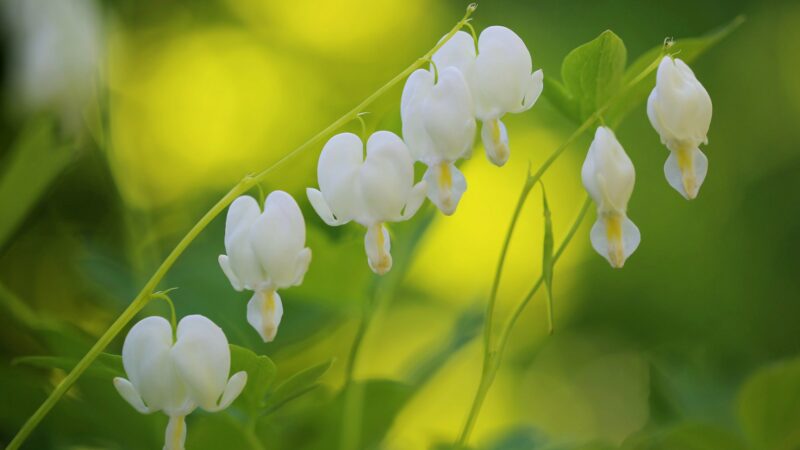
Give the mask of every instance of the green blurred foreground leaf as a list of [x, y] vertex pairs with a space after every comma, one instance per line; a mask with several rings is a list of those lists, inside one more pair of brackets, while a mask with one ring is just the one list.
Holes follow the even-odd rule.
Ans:
[[268, 397], [265, 405], [266, 413], [271, 413], [278, 409], [286, 403], [314, 389], [319, 386], [318, 379], [327, 372], [335, 360], [332, 359], [303, 370], [290, 377], [278, 386]]
[[[91, 376], [111, 379], [118, 376], [125, 376], [121, 356], [105, 353], [101, 353], [95, 361], [86, 371], [86, 376]], [[45, 369], [60, 369], [65, 371], [69, 371], [78, 363], [79, 359], [71, 357], [49, 356], [28, 356], [14, 359], [12, 364], [19, 365], [25, 365]]]
[[739, 394], [738, 403], [738, 413], [741, 424], [753, 448], [768, 450], [794, 450], [800, 447], [800, 359], [794, 359], [760, 370], [746, 382]]

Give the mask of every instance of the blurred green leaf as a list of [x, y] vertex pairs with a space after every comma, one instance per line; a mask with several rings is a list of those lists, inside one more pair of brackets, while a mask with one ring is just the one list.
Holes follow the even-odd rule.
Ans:
[[[578, 122], [582, 122], [618, 92], [621, 87], [627, 58], [627, 52], [623, 41], [610, 30], [606, 30], [593, 40], [574, 49], [564, 59], [561, 72], [563, 83], [571, 98], [576, 102], [578, 115], [571, 117]], [[554, 103], [563, 102], [558, 89], [553, 89]], [[570, 110], [575, 109], [570, 106]]]
[[239, 423], [234, 421], [228, 414], [211, 414], [197, 417], [190, 417], [187, 422], [187, 438], [185, 448], [195, 450], [216, 450], [225, 449], [260, 450], [264, 448], [253, 435], [248, 435]]
[[[361, 390], [363, 405], [361, 410], [360, 433], [358, 443], [358, 448], [365, 449], [381, 448], [380, 444], [393, 424], [396, 417], [411, 397], [414, 390], [410, 385], [398, 381], [383, 379], [374, 379], [361, 382], [354, 382], [347, 389], [342, 391], [338, 399], [338, 404], [333, 411], [346, 411], [346, 400], [348, 396], [348, 390], [354, 389]], [[341, 430], [342, 417], [350, 418], [341, 414], [337, 414], [331, 418], [336, 421], [334, 425], [337, 435]], [[340, 441], [337, 436], [336, 442]]]
[[247, 410], [254, 414], [261, 406], [267, 393], [271, 386], [276, 374], [276, 367], [273, 361], [269, 357], [262, 355], [258, 355], [246, 348], [235, 345], [230, 345], [231, 355], [231, 374], [241, 371], [246, 371], [248, 376], [247, 383], [244, 389], [237, 400], [245, 403]]
[[276, 387], [276, 389], [267, 398], [265, 407], [267, 413], [271, 413], [278, 409], [288, 402], [302, 395], [319, 386], [318, 379], [329, 370], [335, 360], [332, 359], [303, 370], [295, 374]]
[[736, 436], [727, 431], [711, 425], [698, 423], [682, 423], [676, 426], [637, 436], [626, 441], [622, 448], [626, 450], [716, 450], [741, 450], [745, 448]]
[[3, 211], [0, 217], [0, 248], [4, 245], [11, 235], [22, 222], [52, 182], [67, 166], [75, 156], [72, 146], [59, 145], [55, 141], [53, 126], [50, 120], [38, 120], [31, 123], [23, 129], [9, 153], [0, 165], [3, 169], [0, 175], [0, 205], [3, 205]]
[[[625, 92], [609, 109], [606, 115], [607, 121], [614, 126], [619, 124], [630, 111], [645, 101], [655, 84], [655, 72], [631, 85], [642, 72], [659, 57], [663, 50], [664, 45], [659, 45], [644, 53], [625, 70], [623, 85], [627, 87]], [[688, 63], [694, 60], [726, 37], [744, 22], [744, 16], [738, 16], [728, 24], [702, 37], [681, 39], [673, 42], [668, 52]]]
[[749, 440], [757, 449], [782, 450], [795, 450], [800, 447], [800, 359], [794, 359], [760, 370], [745, 383], [738, 397], [738, 410], [740, 420]]
[[[85, 372], [85, 375], [110, 379], [114, 377], [120, 376], [124, 377], [125, 375], [121, 356], [105, 353], [101, 353]], [[73, 369], [80, 359], [75, 358], [55, 356], [28, 356], [14, 359], [12, 363], [16, 365], [26, 365], [39, 368], [48, 369], [60, 369], [68, 372]]]

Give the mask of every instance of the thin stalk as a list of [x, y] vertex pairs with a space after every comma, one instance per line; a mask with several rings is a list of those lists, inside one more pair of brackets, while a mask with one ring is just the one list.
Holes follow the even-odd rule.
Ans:
[[[478, 415], [499, 368], [510, 333], [527, 305], [534, 296], [543, 283], [544, 279], [542, 274], [523, 299], [519, 302], [502, 331], [497, 348], [491, 353], [491, 357], [485, 362], [482, 371], [480, 383], [471, 407], [466, 424], [458, 441], [456, 448], [462, 448], [466, 443], [477, 420]], [[580, 211], [553, 257], [553, 265], [557, 262], [576, 233], [586, 215], [592, 202], [587, 195]]]
[[25, 423], [6, 448], [6, 450], [18, 450], [32, 432], [60, 399], [73, 385], [98, 356], [147, 303], [151, 298], [152, 293], [178, 258], [190, 244], [233, 200], [258, 184], [276, 169], [312, 146], [317, 144], [324, 138], [358, 116], [364, 109], [413, 72], [428, 62], [436, 51], [440, 48], [457, 32], [465, 25], [477, 6], [474, 2], [468, 6], [462, 19], [429, 51], [361, 102], [354, 108], [304, 143], [279, 159], [269, 167], [255, 175], [245, 177], [212, 207], [189, 231], [169, 254], [143, 288], [130, 304], [103, 334], [89, 351], [59, 384]]
[[[466, 444], [473, 429], [482, 404], [494, 377], [494, 372], [499, 364], [498, 352], [492, 345], [492, 331], [494, 319], [494, 311], [501, 277], [513, 233], [521, 213], [522, 208], [531, 190], [549, 168], [571, 144], [600, 120], [602, 116], [614, 102], [658, 67], [664, 52], [662, 51], [656, 59], [634, 78], [621, 90], [617, 94], [596, 110], [558, 147], [551, 154], [533, 175], [528, 175], [505, 236], [486, 308], [484, 334], [484, 348], [481, 380], [464, 426], [456, 443], [456, 447], [462, 447]], [[540, 277], [534, 287], [533, 292], [540, 286], [544, 279]], [[506, 335], [510, 330], [504, 330], [501, 334]]]

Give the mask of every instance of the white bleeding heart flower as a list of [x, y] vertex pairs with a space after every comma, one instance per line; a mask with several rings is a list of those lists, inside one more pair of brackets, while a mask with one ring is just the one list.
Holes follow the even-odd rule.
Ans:
[[225, 240], [226, 255], [219, 255], [219, 264], [236, 291], [249, 290], [254, 292], [247, 306], [247, 319], [266, 343], [274, 340], [283, 314], [282, 301], [276, 290], [301, 284], [311, 260], [311, 250], [305, 246], [305, 223], [301, 210], [291, 195], [282, 191], [274, 191], [266, 198], [262, 212], [255, 199], [249, 196], [241, 196], [230, 205], [226, 221]]
[[456, 167], [454, 163], [460, 159], [470, 157], [476, 128], [473, 110], [472, 96], [462, 73], [454, 66], [439, 71], [437, 81], [435, 73], [420, 69], [411, 74], [405, 85], [401, 102], [401, 110], [403, 137], [413, 158], [426, 164], [428, 168], [423, 178], [427, 183], [427, 196], [445, 215], [453, 214], [467, 186], [464, 176]]
[[354, 221], [366, 227], [365, 246], [369, 266], [375, 273], [383, 274], [389, 271], [392, 265], [389, 235], [384, 223], [407, 220], [415, 214], [424, 200], [426, 192], [426, 181], [414, 184], [413, 162], [405, 143], [396, 134], [386, 131], [378, 131], [370, 136], [366, 145], [366, 158], [362, 140], [353, 133], [342, 133], [334, 136], [325, 144], [318, 162], [318, 180], [320, 189], [307, 188], [307, 193], [310, 203], [322, 219], [331, 227]]
[[519, 113], [529, 110], [539, 97], [543, 89], [543, 73], [541, 69], [532, 73], [532, 61], [530, 53], [521, 38], [507, 27], [493, 26], [485, 29], [479, 36], [477, 54], [473, 37], [465, 32], [459, 31], [436, 52], [432, 59], [439, 70], [449, 67], [456, 67], [463, 73], [470, 88], [475, 108], [475, 115], [482, 123], [481, 137], [487, 156], [491, 162], [498, 166], [504, 165], [510, 156], [508, 136], [505, 126], [501, 119], [507, 113]]
[[132, 327], [125, 340], [122, 353], [123, 364], [128, 379], [118, 377], [114, 379], [114, 385], [122, 397], [138, 411], [144, 414], [162, 411], [169, 417], [164, 446], [164, 450], [183, 450], [186, 433], [185, 417], [199, 407], [212, 413], [226, 408], [239, 396], [247, 381], [247, 372], [238, 372], [229, 378], [231, 357], [228, 342], [222, 330], [206, 317], [198, 315], [184, 317], [179, 323], [174, 338], [172, 327], [166, 319], [159, 317], [147, 317]]
[[699, 149], [699, 145], [708, 143], [707, 135], [712, 117], [712, 104], [708, 93], [695, 76], [691, 69], [681, 59], [664, 56], [657, 71], [656, 84], [648, 99], [647, 112], [651, 123], [659, 134], [662, 142], [671, 151], [664, 167], [665, 175], [670, 185], [687, 199], [695, 198], [706, 176], [708, 167], [708, 159]]
[[591, 230], [590, 239], [594, 249], [609, 261], [613, 268], [621, 268], [626, 260], [636, 249], [640, 242], [640, 232], [634, 223], [627, 217], [626, 210], [635, 182], [635, 172], [633, 164], [612, 131], [606, 127], [598, 127], [582, 168], [582, 180], [585, 188], [597, 206], [597, 220]]
[[81, 123], [83, 110], [92, 98], [97, 78], [102, 49], [102, 30], [101, 15], [94, 0], [61, 0], [57, 2], [46, 0], [5, 0], [2, 5], [12, 44], [11, 50], [10, 79], [14, 94], [19, 96], [18, 101], [24, 108], [36, 111], [49, 107], [61, 115], [62, 123], [67, 131], [77, 131]]

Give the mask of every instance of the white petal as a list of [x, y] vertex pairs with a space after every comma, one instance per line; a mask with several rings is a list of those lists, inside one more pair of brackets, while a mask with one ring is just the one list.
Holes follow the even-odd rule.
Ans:
[[402, 219], [405, 220], [414, 216], [422, 204], [427, 194], [427, 182], [423, 180], [416, 184], [413, 188], [409, 196], [402, 214]]
[[463, 31], [459, 31], [452, 36], [433, 56], [432, 58], [438, 70], [442, 70], [448, 67], [454, 67], [459, 70], [468, 78], [474, 64], [476, 56], [475, 42], [471, 34]]
[[233, 288], [237, 291], [243, 291], [243, 286], [240, 280], [236, 276], [231, 267], [229, 259], [226, 255], [219, 255], [218, 261], [224, 273], [229, 280]]
[[587, 191], [593, 199], [601, 212], [625, 212], [635, 183], [635, 170], [632, 162], [611, 130], [606, 127], [598, 127], [582, 168], [582, 180]]
[[341, 223], [345, 223], [358, 216], [361, 211], [361, 200], [357, 197], [356, 176], [357, 172], [363, 161], [364, 155], [363, 143], [359, 137], [352, 133], [342, 133], [334, 136], [325, 144], [318, 162], [318, 180], [321, 192], [334, 217]]
[[134, 386], [126, 379], [119, 377], [114, 377], [113, 384], [119, 393], [134, 409], [143, 414], [148, 414], [154, 412], [145, 405], [141, 397]]
[[491, 119], [483, 122], [481, 132], [482, 141], [486, 152], [487, 157], [491, 162], [497, 166], [503, 166], [507, 161], [510, 155], [509, 145], [507, 131], [503, 122], [499, 119]]
[[386, 228], [381, 222], [368, 227], [365, 237], [365, 248], [369, 265], [372, 271], [377, 274], [382, 275], [388, 272], [392, 266], [392, 258], [390, 253], [391, 247], [390, 238]]
[[591, 230], [590, 238], [593, 248], [602, 256], [607, 259], [613, 268], [621, 268], [627, 259], [637, 248], [641, 240], [640, 233], [635, 224], [623, 214], [599, 214], [598, 219], [593, 226]]
[[676, 151], [671, 151], [669, 156], [664, 166], [664, 172], [669, 184], [685, 198], [688, 200], [694, 199], [697, 195], [702, 185], [707, 174], [708, 166], [708, 160], [704, 153], [697, 148], [692, 148], [687, 150], [683, 149]]
[[186, 426], [184, 415], [171, 415], [165, 433], [165, 439], [164, 450], [185, 450]]
[[479, 51], [470, 81], [476, 108], [476, 115], [481, 121], [500, 117], [507, 112], [519, 110], [530, 88], [532, 65], [530, 53], [521, 38], [508, 28], [499, 26], [493, 26], [485, 29], [481, 34], [479, 40]]
[[461, 172], [451, 163], [442, 163], [428, 168], [423, 177], [427, 186], [427, 197], [446, 215], [453, 215], [460, 200], [467, 187], [465, 178]]
[[265, 202], [264, 211], [252, 227], [250, 237], [255, 253], [271, 284], [267, 286], [257, 286], [256, 289], [287, 287], [293, 285], [296, 278], [297, 270], [295, 265], [298, 255], [305, 248], [305, 223], [300, 208], [290, 195], [282, 191], [274, 191], [267, 198]]
[[509, 111], [515, 113], [526, 111], [533, 106], [540, 96], [543, 90], [543, 72], [540, 68], [532, 74], [531, 73], [522, 103], [518, 109]]
[[260, 209], [257, 202], [253, 197], [246, 195], [236, 198], [229, 207], [226, 220], [225, 237], [225, 244], [226, 250], [229, 254], [232, 249], [234, 237], [240, 233], [246, 233], [250, 226], [260, 214]]
[[262, 338], [264, 342], [272, 342], [276, 336], [283, 313], [283, 309], [281, 299], [277, 292], [271, 291], [263, 291], [254, 293], [247, 305], [247, 318], [248, 322], [259, 334]]
[[129, 380], [150, 410], [155, 411], [159, 410], [172, 411], [179, 409], [186, 403], [188, 396], [186, 388], [174, 368], [170, 353], [173, 342], [172, 329], [170, 323], [162, 317], [153, 316], [143, 319], [133, 326], [126, 337], [122, 351], [123, 365]]
[[665, 57], [661, 62], [658, 69], [656, 80], [656, 86], [648, 99], [648, 116], [653, 126], [660, 135], [662, 141], [672, 150], [685, 146], [694, 147], [706, 141], [712, 114], [712, 103], [707, 92], [691, 70], [682, 60]]
[[239, 395], [245, 387], [247, 380], [247, 372], [241, 371], [234, 374], [228, 381], [222, 394], [219, 404], [210, 410], [208, 411], [213, 412], [223, 410], [227, 408]]
[[199, 315], [191, 315], [183, 318], [178, 325], [176, 343], [172, 350], [172, 357], [179, 373], [189, 389], [192, 400], [204, 409], [210, 410], [215, 407], [220, 396], [225, 388], [230, 368], [230, 353], [228, 342], [222, 329], [206, 317]]
[[411, 192], [414, 176], [413, 161], [405, 144], [396, 134], [386, 131], [380, 131], [372, 134], [367, 144], [367, 154], [366, 159], [359, 172], [361, 195], [364, 201], [364, 216], [359, 219], [364, 223], [400, 220], [403, 209]]
[[303, 279], [309, 267], [310, 263], [312, 259], [312, 254], [311, 249], [307, 248], [303, 248], [297, 255], [294, 264], [295, 269], [294, 278], [290, 285], [295, 286], [302, 284]]
[[319, 190], [311, 188], [306, 189], [307, 196], [314, 210], [325, 223], [330, 226], [336, 226], [341, 225], [345, 222], [336, 219], [333, 215], [332, 211]]
[[[471, 151], [474, 141], [476, 126], [472, 98], [467, 84], [462, 74], [456, 69], [451, 67], [440, 71], [438, 83], [433, 88], [420, 111], [423, 126], [433, 144], [435, 154], [440, 160], [453, 162], [463, 157]], [[412, 143], [408, 142], [410, 149]]]
[[401, 108], [402, 130], [403, 138], [409, 149], [411, 156], [416, 160], [422, 161], [427, 164], [438, 159], [434, 143], [425, 128], [426, 117], [424, 113], [427, 100], [434, 85], [434, 77], [432, 73], [422, 69], [417, 69], [408, 79], [403, 90]]

